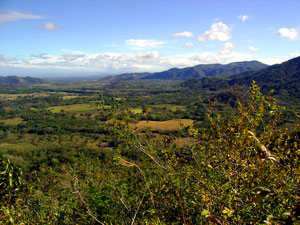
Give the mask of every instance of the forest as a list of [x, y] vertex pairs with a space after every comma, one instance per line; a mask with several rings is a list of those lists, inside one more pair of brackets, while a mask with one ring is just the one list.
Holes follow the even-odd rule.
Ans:
[[[211, 89], [211, 80], [195, 82], [189, 80], [185, 82], [166, 80], [157, 80], [139, 81], [93, 82], [81, 82], [61, 81], [28, 85], [1, 85], [0, 93], [0, 224], [223, 224], [300, 224], [300, 153], [299, 104], [285, 92], [262, 88], [253, 81], [250, 87], [225, 85], [220, 88]], [[223, 84], [216, 78], [211, 78], [216, 86]]]

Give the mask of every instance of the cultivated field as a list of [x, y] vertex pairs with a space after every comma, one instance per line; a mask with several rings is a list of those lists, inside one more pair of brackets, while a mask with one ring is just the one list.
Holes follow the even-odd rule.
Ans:
[[47, 109], [54, 113], [58, 113], [62, 111], [72, 113], [85, 113], [87, 112], [92, 113], [97, 111], [97, 107], [90, 104], [71, 104], [73, 105], [60, 106], [50, 107]]
[[21, 123], [22, 121], [22, 119], [20, 118], [14, 118], [10, 119], [0, 120], [0, 123], [4, 123], [6, 125], [17, 125]]
[[138, 128], [145, 128], [149, 127], [154, 130], [176, 130], [181, 129], [185, 127], [189, 126], [193, 124], [194, 120], [188, 119], [171, 119], [173, 120], [161, 121], [140, 121], [137, 125]]

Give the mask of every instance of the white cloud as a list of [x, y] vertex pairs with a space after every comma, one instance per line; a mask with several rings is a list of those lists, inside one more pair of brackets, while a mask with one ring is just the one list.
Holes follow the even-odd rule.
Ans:
[[40, 19], [44, 18], [43, 16], [27, 13], [23, 13], [19, 11], [15, 10], [5, 10], [7, 11], [2, 11], [0, 14], [0, 24], [22, 20], [29, 19]]
[[226, 42], [222, 47], [219, 52], [220, 55], [227, 55], [231, 54], [235, 47], [231, 42]]
[[153, 40], [143, 39], [128, 39], [130, 40], [126, 40], [125, 43], [128, 46], [130, 46], [130, 48], [136, 50], [140, 50], [152, 48], [156, 48], [161, 46], [166, 43], [162, 41]]
[[253, 52], [255, 52], [259, 50], [258, 48], [251, 46], [247, 48], [249, 49], [249, 50]]
[[48, 54], [44, 53], [40, 53], [42, 54], [34, 55], [36, 54], [31, 54], [30, 57], [33, 58], [45, 59], [49, 58]]
[[208, 41], [208, 40], [211, 41], [215, 40], [218, 41], [223, 41], [221, 42], [227, 41], [231, 39], [231, 29], [225, 24], [221, 22], [217, 22], [213, 24], [212, 23], [210, 30], [207, 31], [197, 39], [201, 42]]
[[293, 57], [299, 57], [300, 55], [300, 53], [298, 52], [293, 52], [295, 53], [290, 53], [290, 56]]
[[157, 51], [141, 52], [134, 54], [123, 54], [111, 52], [91, 54], [89, 53], [79, 54], [75, 51], [67, 50], [72, 53], [53, 55], [44, 53], [35, 55], [32, 55], [26, 59], [19, 59], [0, 55], [0, 71], [11, 71], [11, 74], [16, 74], [16, 71], [21, 72], [17, 74], [25, 74], [38, 75], [47, 73], [50, 74], [68, 74], [108, 73], [138, 72], [143, 72], [147, 71], [151, 72], [158, 71], [163, 71], [175, 67], [180, 68], [202, 64], [220, 63], [223, 64], [240, 61], [258, 60], [264, 63], [269, 64], [280, 63], [287, 60], [296, 55], [284, 56], [276, 58], [254, 58], [253, 54], [251, 53], [236, 52], [233, 43], [227, 42], [222, 46], [223, 50], [223, 53], [214, 51], [196, 52], [169, 56], [163, 55]]
[[243, 22], [245, 22], [249, 17], [249, 15], [241, 15], [237, 17]]
[[190, 48], [195, 46], [196, 45], [192, 42], [188, 42], [184, 44], [184, 48]]
[[298, 39], [299, 35], [299, 31], [297, 29], [293, 28], [283, 28], [285, 27], [278, 29], [277, 34], [281, 35], [280, 36], [288, 38], [290, 40], [294, 40]]
[[290, 59], [290, 57], [284, 56], [278, 56], [280, 57], [266, 58], [259, 58], [255, 60], [257, 60], [268, 65], [272, 65], [281, 63], [286, 61]]
[[14, 57], [6, 57], [1, 54], [0, 55], [0, 62], [15, 62], [18, 60]]
[[42, 24], [38, 25], [38, 28], [46, 30], [53, 31], [62, 29], [62, 27], [55, 25], [51, 22], [49, 22]]
[[190, 32], [186, 31], [184, 31], [180, 33], [176, 33], [172, 35], [173, 38], [188, 37], [194, 37], [194, 34]]
[[63, 57], [66, 61], [74, 61], [78, 59], [83, 58], [86, 56], [82, 54], [82, 55], [67, 54], [64, 54]]
[[[220, 63], [226, 63], [234, 61], [248, 60], [251, 56], [232, 52], [230, 55], [220, 55], [214, 52], [199, 52], [169, 56], [165, 56], [156, 51], [151, 51], [135, 54], [122, 54], [109, 52], [107, 53], [87, 54], [89, 53], [81, 54], [71, 54], [53, 55], [44, 53], [36, 55], [38, 57], [32, 57], [33, 55], [27, 59], [19, 59], [9, 60], [2, 55], [0, 58], [0, 71], [7, 70], [14, 71], [19, 70], [21, 74], [27, 73], [40, 75], [42, 72], [49, 71], [52, 75], [56, 70], [56, 73], [63, 73], [67, 72], [78, 73], [96, 72], [121, 73], [126, 72], [161, 71], [176, 67], [182, 68], [183, 67], [193, 66], [197, 64]], [[1, 58], [6, 60], [1, 60]]]

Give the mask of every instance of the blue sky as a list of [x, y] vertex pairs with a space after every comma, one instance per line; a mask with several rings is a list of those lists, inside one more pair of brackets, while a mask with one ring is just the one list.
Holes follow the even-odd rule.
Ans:
[[300, 55], [300, 16], [299, 12], [300, 0], [213, 0], [209, 1], [197, 0], [75, 0], [0, 0], [0, 75], [17, 75], [46, 76], [69, 75], [114, 74], [126, 72], [160, 71], [175, 67], [185, 67], [199, 64], [218, 63], [224, 64], [236, 61], [257, 60], [269, 64], [279, 63]]

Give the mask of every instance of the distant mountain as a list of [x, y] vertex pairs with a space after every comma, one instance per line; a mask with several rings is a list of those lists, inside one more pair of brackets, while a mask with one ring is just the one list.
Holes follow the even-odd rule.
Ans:
[[182, 86], [189, 87], [193, 89], [198, 88], [206, 88], [212, 90], [219, 90], [228, 88], [235, 85], [241, 85], [251, 86], [253, 79], [262, 89], [264, 93], [274, 88], [277, 94], [286, 95], [295, 98], [300, 98], [300, 57], [297, 57], [280, 64], [273, 65], [258, 71], [252, 72], [246, 72], [235, 74], [230, 76], [225, 79], [219, 78], [206, 78], [189, 80], [183, 83]]
[[140, 79], [157, 79], [180, 80], [185, 80], [193, 78], [198, 78], [214, 76], [226, 77], [234, 74], [249, 71], [257, 71], [267, 67], [267, 65], [256, 61], [245, 61], [243, 62], [236, 62], [224, 65], [220, 64], [203, 64], [192, 67], [183, 68], [183, 69], [174, 68], [167, 71], [155, 73], [148, 75]]
[[225, 65], [219, 64], [202, 64], [192, 67], [183, 68], [181, 69], [177, 68], [173, 68], [169, 70], [161, 72], [151, 73], [127, 73], [119, 75], [106, 77], [101, 80], [105, 81], [118, 81], [141, 80], [159, 79], [168, 80], [187, 80], [193, 78], [200, 78], [210, 76], [215, 76], [226, 77], [238, 73], [249, 71], [256, 71], [267, 67], [267, 65], [256, 61], [246, 61], [242, 62], [236, 62]]
[[22, 85], [39, 84], [43, 83], [43, 80], [39, 78], [27, 77], [10, 76], [4, 77], [0, 76], [0, 85], [13, 85], [18, 84]]

